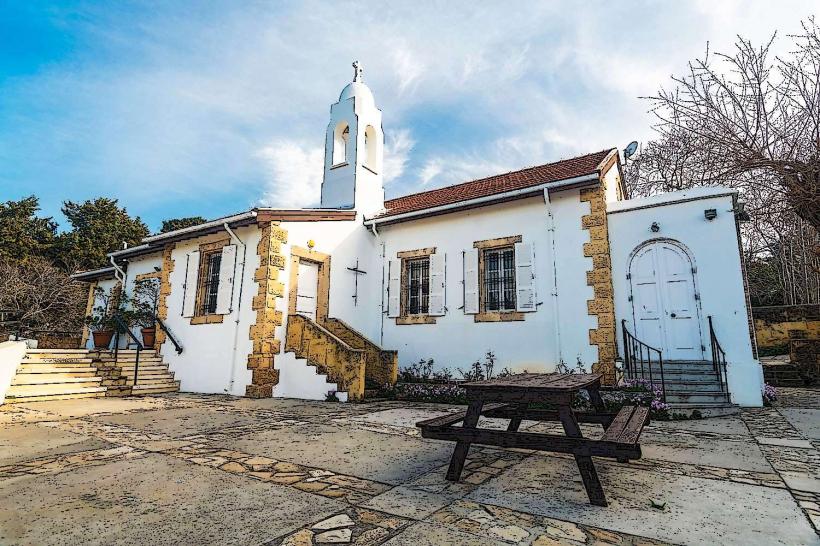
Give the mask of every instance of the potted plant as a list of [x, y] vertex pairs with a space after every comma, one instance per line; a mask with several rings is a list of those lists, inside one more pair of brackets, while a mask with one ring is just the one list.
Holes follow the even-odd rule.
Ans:
[[94, 307], [91, 315], [85, 318], [85, 323], [93, 335], [94, 345], [95, 349], [108, 349], [115, 332], [115, 325], [114, 323], [111, 302], [112, 295], [100, 287], [96, 287], [94, 292], [95, 302], [100, 302], [100, 304]]
[[156, 339], [156, 314], [159, 296], [160, 284], [158, 279], [152, 278], [137, 280], [135, 284], [133, 300], [134, 316], [135, 321], [141, 328], [144, 347], [153, 347]]

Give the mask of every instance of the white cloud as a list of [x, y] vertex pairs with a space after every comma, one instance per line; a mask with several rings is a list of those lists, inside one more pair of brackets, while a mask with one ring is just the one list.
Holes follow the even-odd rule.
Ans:
[[56, 214], [60, 199], [113, 194], [136, 213], [147, 215], [158, 206], [215, 216], [260, 199], [274, 207], [317, 204], [321, 182], [322, 150], [329, 106], [352, 76], [351, 61], [358, 58], [386, 122], [385, 177], [391, 191], [408, 192], [527, 166], [651, 137], [652, 118], [636, 95], [650, 95], [704, 51], [707, 40], [724, 52], [739, 33], [759, 42], [776, 29], [784, 40], [815, 7], [804, 1], [723, 2], [623, 4], [551, 2], [514, 6], [496, 2], [382, 3], [364, 1], [351, 4], [311, 1], [293, 4], [212, 2], [201, 5], [179, 1], [144, 9], [106, 2], [83, 10], [81, 26], [70, 11], [50, 13], [57, 31], [69, 34], [72, 50], [23, 74], [0, 78], [0, 162], [0, 186], [23, 187], [24, 191], [56, 195], [48, 212]]
[[262, 205], [277, 208], [294, 208], [316, 206], [319, 202], [323, 170], [324, 148], [307, 146], [287, 141], [276, 141], [261, 149], [258, 154], [266, 164], [269, 177], [266, 184], [263, 197], [259, 200]]
[[408, 129], [400, 129], [387, 132], [385, 136], [383, 167], [383, 181], [385, 185], [400, 177], [404, 174], [411, 152], [415, 143]]

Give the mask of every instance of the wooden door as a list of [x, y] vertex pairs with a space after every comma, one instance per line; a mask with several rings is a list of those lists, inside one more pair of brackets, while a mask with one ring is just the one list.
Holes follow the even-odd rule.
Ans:
[[673, 243], [661, 241], [644, 246], [635, 254], [630, 265], [630, 278], [632, 287], [633, 313], [636, 325], [636, 335], [642, 341], [663, 351], [663, 357], [667, 360], [698, 360], [703, 358], [703, 354], [694, 279], [695, 272], [688, 254], [680, 247]]
[[296, 304], [296, 312], [308, 316], [311, 320], [316, 321], [317, 315], [317, 304], [319, 273], [319, 264], [314, 262], [300, 261], [298, 273]]

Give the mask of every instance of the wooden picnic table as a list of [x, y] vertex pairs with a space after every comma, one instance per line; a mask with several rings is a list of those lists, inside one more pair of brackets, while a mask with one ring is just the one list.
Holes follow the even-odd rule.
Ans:
[[[471, 443], [512, 448], [520, 448], [573, 454], [590, 502], [599, 506], [608, 505], [591, 456], [614, 458], [621, 462], [641, 458], [641, 451], [638, 442], [641, 431], [649, 421], [648, 409], [644, 407], [626, 406], [616, 413], [607, 411], [600, 394], [601, 374], [545, 374], [525, 373], [494, 379], [464, 383], [469, 404], [467, 411], [417, 422], [423, 437], [444, 440], [457, 441], [446, 478], [451, 481], [459, 480]], [[565, 435], [524, 432], [517, 431], [523, 420], [544, 421], [559, 421], [563, 427]], [[510, 419], [507, 431], [477, 428], [480, 415], [495, 418]], [[587, 390], [594, 412], [576, 412], [571, 405], [580, 390]], [[600, 424], [604, 429], [603, 438], [595, 440], [584, 437], [579, 426], [580, 422]], [[453, 426], [461, 421], [463, 426]]]

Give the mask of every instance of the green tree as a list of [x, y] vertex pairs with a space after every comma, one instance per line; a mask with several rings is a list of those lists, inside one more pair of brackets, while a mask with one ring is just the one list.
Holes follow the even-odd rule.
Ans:
[[208, 220], [200, 216], [194, 216], [192, 217], [187, 217], [165, 220], [162, 222], [161, 233], [165, 233], [176, 230], [199, 225], [204, 223]]
[[42, 256], [48, 253], [55, 240], [57, 225], [50, 217], [44, 218], [37, 217], [36, 213], [39, 209], [39, 199], [33, 195], [17, 201], [9, 201], [0, 204], [0, 256], [22, 261], [34, 256]]
[[99, 268], [108, 265], [107, 253], [122, 249], [124, 244], [131, 246], [139, 244], [144, 237], [148, 236], [149, 230], [139, 217], [132, 218], [124, 208], [119, 208], [117, 199], [98, 198], [92, 201], [77, 203], [70, 201], [65, 201], [62, 211], [72, 226], [72, 230], [58, 236], [54, 256], [57, 263], [70, 270]]

